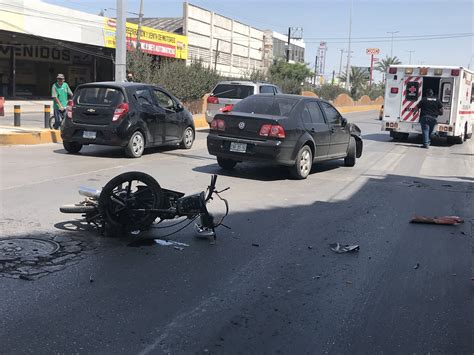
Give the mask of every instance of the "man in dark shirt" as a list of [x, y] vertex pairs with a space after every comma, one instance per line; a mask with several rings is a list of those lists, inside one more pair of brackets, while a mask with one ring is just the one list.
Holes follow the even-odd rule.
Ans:
[[441, 103], [434, 95], [433, 89], [427, 89], [427, 96], [420, 101], [417, 106], [416, 111], [421, 110], [420, 119], [419, 121], [421, 126], [423, 138], [423, 148], [429, 148], [430, 142], [430, 138], [434, 128], [437, 123], [436, 117], [442, 114], [443, 105]]

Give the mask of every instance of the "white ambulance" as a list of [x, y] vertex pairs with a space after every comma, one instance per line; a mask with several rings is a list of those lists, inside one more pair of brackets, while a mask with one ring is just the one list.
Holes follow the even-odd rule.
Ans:
[[432, 89], [443, 105], [443, 114], [437, 117], [437, 123], [433, 133], [441, 137], [446, 137], [449, 143], [461, 143], [472, 136], [472, 125], [474, 121], [474, 72], [461, 67], [445, 66], [435, 66], [393, 65], [388, 68], [386, 76], [385, 101], [382, 122], [382, 131], [390, 131], [390, 136], [397, 140], [406, 140], [409, 134], [421, 134], [421, 127], [419, 123], [420, 111], [415, 112], [416, 106], [426, 94], [428, 89]]

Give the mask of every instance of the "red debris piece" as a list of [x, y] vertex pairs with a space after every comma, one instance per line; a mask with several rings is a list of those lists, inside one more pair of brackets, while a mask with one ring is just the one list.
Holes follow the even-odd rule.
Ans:
[[410, 221], [410, 223], [436, 224], [443, 225], [457, 225], [465, 222], [458, 216], [449, 216], [429, 217], [417, 215], [415, 215]]

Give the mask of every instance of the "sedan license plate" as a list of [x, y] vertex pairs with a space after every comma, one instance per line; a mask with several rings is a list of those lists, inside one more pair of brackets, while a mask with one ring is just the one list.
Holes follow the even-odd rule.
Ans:
[[246, 152], [247, 144], [245, 143], [241, 143], [231, 142], [230, 147], [230, 151], [233, 152], [245, 153]]
[[91, 139], [95, 139], [96, 137], [96, 132], [92, 131], [84, 131], [83, 134], [83, 138]]

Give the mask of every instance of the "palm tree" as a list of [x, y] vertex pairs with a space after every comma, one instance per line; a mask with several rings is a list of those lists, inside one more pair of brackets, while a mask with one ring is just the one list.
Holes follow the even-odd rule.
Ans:
[[392, 65], [402, 64], [402, 63], [396, 56], [392, 57], [387, 56], [385, 57], [387, 58], [383, 59], [376, 64], [374, 69], [383, 73], [386, 73], [389, 67]]
[[[369, 79], [369, 72], [359, 67], [351, 67], [350, 77], [351, 91], [351, 95], [354, 99], [357, 95], [357, 93], [364, 84], [366, 84]], [[347, 78], [346, 77], [346, 73], [342, 73], [340, 77], [340, 81], [346, 82]]]

